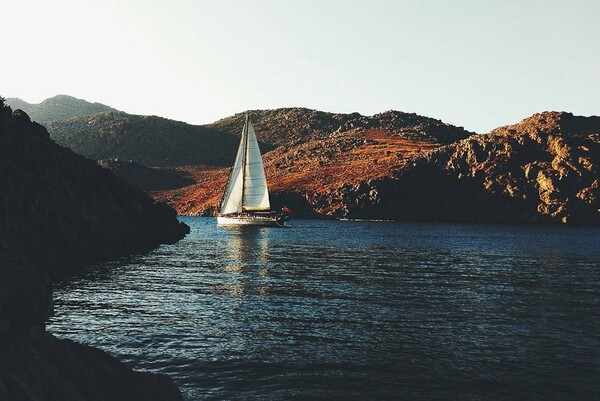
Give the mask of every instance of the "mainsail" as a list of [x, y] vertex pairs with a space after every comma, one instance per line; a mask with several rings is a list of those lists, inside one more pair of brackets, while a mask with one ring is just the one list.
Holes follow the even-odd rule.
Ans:
[[221, 208], [221, 214], [239, 213], [243, 211], [266, 211], [270, 210], [270, 204], [266, 178], [260, 150], [252, 124], [247, 115], [242, 134], [235, 161], [230, 177]]

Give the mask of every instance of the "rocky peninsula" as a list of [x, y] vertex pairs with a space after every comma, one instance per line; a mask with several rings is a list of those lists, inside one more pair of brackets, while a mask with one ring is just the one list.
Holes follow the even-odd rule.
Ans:
[[160, 244], [179, 241], [190, 229], [177, 220], [175, 211], [165, 204], [157, 204], [142, 191], [123, 181], [91, 161], [53, 142], [45, 128], [31, 120], [24, 111], [10, 109], [0, 97], [0, 227], [0, 400], [181, 400], [181, 393], [167, 376], [135, 372], [103, 351], [56, 338], [45, 331], [45, 321], [52, 313], [52, 281], [80, 272], [89, 264], [151, 249]]

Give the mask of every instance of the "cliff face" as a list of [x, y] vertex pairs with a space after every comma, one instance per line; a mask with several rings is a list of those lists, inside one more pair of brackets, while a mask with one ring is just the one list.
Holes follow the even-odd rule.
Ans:
[[18, 110], [9, 118], [4, 120], [4, 131], [0, 137], [0, 202], [0, 249], [30, 255], [52, 278], [69, 273], [85, 264], [149, 249], [159, 244], [177, 241], [185, 235], [186, 227], [177, 221], [175, 212], [166, 205], [156, 204], [142, 191], [122, 181], [92, 161], [77, 155], [70, 150], [57, 145], [49, 139], [46, 130], [38, 124], [31, 122], [26, 114]]
[[486, 135], [477, 135], [414, 158], [404, 169], [398, 170], [393, 178], [367, 181], [355, 186], [342, 186], [332, 194], [331, 199], [340, 199], [333, 215], [351, 218], [382, 218], [453, 221], [559, 223], [600, 224], [599, 201], [600, 117], [578, 117], [569, 113], [547, 112], [537, 114], [514, 125], [499, 128]]
[[20, 109], [13, 112], [0, 101], [0, 232], [0, 400], [103, 400], [107, 399], [148, 400], [181, 400], [180, 393], [167, 377], [136, 373], [101, 351], [57, 339], [44, 331], [44, 323], [53, 311], [50, 278], [58, 278], [81, 270], [84, 264], [150, 249], [160, 243], [173, 242], [183, 237], [189, 228], [177, 221], [175, 212], [166, 205], [157, 205], [141, 191], [123, 182], [95, 163], [55, 144], [43, 127], [33, 122]]

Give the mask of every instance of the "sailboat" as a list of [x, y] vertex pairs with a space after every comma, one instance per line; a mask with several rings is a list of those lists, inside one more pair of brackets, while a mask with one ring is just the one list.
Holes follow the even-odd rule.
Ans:
[[273, 211], [270, 206], [269, 193], [262, 158], [254, 129], [248, 114], [247, 114], [235, 160], [227, 186], [223, 196], [220, 212], [217, 216], [217, 225], [246, 225], [269, 226], [283, 226], [290, 217], [289, 211], [286, 207], [281, 211]]

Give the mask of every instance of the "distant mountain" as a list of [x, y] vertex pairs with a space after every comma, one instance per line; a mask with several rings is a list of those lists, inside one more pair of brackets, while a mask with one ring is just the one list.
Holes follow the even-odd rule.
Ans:
[[4, 102], [7, 106], [11, 107], [14, 110], [20, 109], [26, 111], [31, 109], [34, 105], [26, 102], [18, 98], [6, 98]]
[[[419, 140], [426, 138], [432, 139], [441, 144], [450, 143], [465, 137], [469, 133], [460, 127], [455, 127], [444, 123], [439, 120], [421, 116], [413, 113], [405, 113], [392, 110], [370, 116], [364, 116], [358, 113], [345, 114], [324, 112], [305, 108], [282, 108], [269, 110], [249, 110], [259, 140], [276, 147], [284, 145], [295, 145], [313, 140], [326, 140], [333, 134], [361, 130], [377, 129], [384, 130], [391, 135]], [[238, 134], [242, 127], [246, 112], [219, 120], [206, 126], [225, 132]]]
[[[301, 216], [323, 217], [518, 222], [571, 222], [596, 221], [598, 213], [597, 151], [598, 117], [577, 117], [567, 113], [548, 112], [535, 115], [513, 126], [500, 128], [484, 135], [478, 135], [435, 119], [397, 111], [389, 111], [371, 116], [325, 112], [302, 108], [249, 111], [259, 139], [274, 205], [291, 204]], [[120, 112], [109, 112], [48, 123], [50, 134], [57, 142], [93, 159], [113, 159], [132, 160], [147, 166], [172, 168], [168, 174], [159, 169], [144, 170], [133, 164], [113, 164], [108, 166], [127, 180], [148, 190], [152, 186], [155, 199], [167, 201], [181, 214], [215, 214], [236, 151], [245, 113], [240, 113], [203, 126], [195, 126], [154, 116], [135, 116]]]
[[[241, 113], [208, 125], [197, 126], [159, 117], [133, 115], [122, 112], [108, 112], [93, 115], [53, 121], [46, 124], [51, 136], [56, 142], [92, 159], [113, 159], [132, 160], [147, 166], [176, 167], [189, 165], [228, 166], [232, 163], [238, 144], [245, 113]], [[438, 144], [446, 144], [471, 134], [463, 129], [445, 124], [441, 121], [412, 114], [391, 111], [368, 117], [356, 113], [346, 114], [327, 113], [303, 108], [284, 108], [272, 110], [255, 110], [250, 112], [264, 154], [281, 146], [287, 149], [313, 141], [335, 141], [343, 137], [349, 138], [358, 132], [378, 132], [380, 136], [413, 141], [424, 141]]]
[[170, 167], [201, 164], [224, 166], [228, 165], [234, 157], [239, 137], [203, 126], [196, 126], [155, 116], [147, 116], [133, 115], [122, 112], [109, 112], [51, 122], [46, 125], [53, 140], [91, 159], [113, 159], [132, 160], [147, 166]]
[[104, 112], [117, 112], [117, 110], [105, 105], [98, 103], [91, 103], [85, 100], [65, 95], [58, 95], [47, 99], [38, 104], [30, 104], [18, 98], [8, 98], [5, 103], [13, 109], [22, 109], [29, 115], [32, 120], [44, 125], [52, 121], [68, 119], [74, 117], [82, 117]]
[[[270, 186], [272, 203], [277, 207], [290, 205], [298, 217], [321, 217], [470, 222], [600, 224], [600, 117], [582, 117], [563, 112], [548, 112], [537, 114], [514, 125], [499, 128], [485, 135], [472, 135], [466, 139], [460, 129], [439, 123], [428, 126], [430, 119], [414, 117], [413, 125], [406, 125], [402, 131], [393, 125], [383, 129], [381, 122], [401, 113], [389, 112], [370, 128], [358, 127], [348, 131], [339, 130], [325, 138], [277, 148], [264, 156], [265, 167]], [[215, 214], [228, 174], [228, 169], [187, 168], [185, 173], [196, 178], [196, 184], [179, 189], [154, 193], [155, 198], [168, 202], [183, 214]], [[444, 138], [449, 138], [447, 144], [439, 144]]]

